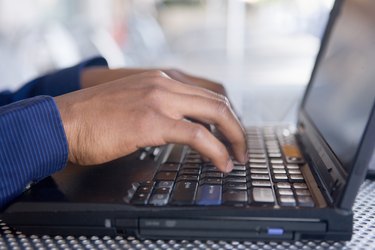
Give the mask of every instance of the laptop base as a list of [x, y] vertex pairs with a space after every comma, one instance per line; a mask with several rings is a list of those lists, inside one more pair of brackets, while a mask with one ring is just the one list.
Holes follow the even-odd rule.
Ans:
[[[263, 208], [245, 209], [229, 207], [203, 207], [199, 208], [187, 207], [172, 208], [138, 207], [130, 207], [122, 205], [115, 205], [91, 204], [91, 208], [77, 204], [61, 204], [52, 209], [56, 212], [43, 212], [43, 207], [48, 204], [37, 204], [19, 204], [6, 214], [3, 219], [10, 225], [25, 234], [42, 235], [70, 235], [77, 236], [81, 235], [110, 236], [134, 236], [140, 239], [176, 239], [187, 240], [191, 239], [214, 240], [264, 240], [268, 241], [321, 240], [331, 240], [338, 241], [351, 239], [353, 220], [353, 214], [340, 211], [332, 208], [312, 209], [282, 209], [278, 210]], [[29, 216], [21, 207], [26, 207], [34, 209], [33, 215]], [[91, 216], [92, 212], [96, 217]], [[155, 213], [159, 217], [154, 217]]]

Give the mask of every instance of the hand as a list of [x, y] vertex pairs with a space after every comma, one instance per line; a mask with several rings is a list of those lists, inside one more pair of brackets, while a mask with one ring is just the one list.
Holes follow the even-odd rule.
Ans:
[[[88, 67], [90, 68], [84, 69], [81, 75], [81, 84], [82, 88], [86, 88], [98, 85], [99, 84], [111, 81], [120, 79], [128, 76], [145, 72], [156, 71], [148, 69], [124, 68], [116, 69], [108, 69], [104, 67]], [[225, 96], [227, 96], [225, 89], [221, 84], [205, 79], [187, 74], [179, 70], [175, 69], [162, 69], [163, 72], [167, 74], [170, 78], [189, 85], [201, 87], [205, 88]]]
[[198, 87], [186, 85], [172, 79], [162, 72], [158, 71], [151, 71], [135, 75], [56, 97], [55, 99], [61, 115], [69, 146], [69, 160], [75, 164], [86, 165], [100, 164], [129, 154], [141, 148], [148, 146], [155, 146], [170, 143], [187, 144], [207, 158], [222, 171], [227, 172], [232, 170], [233, 164], [225, 146], [202, 125], [188, 121], [184, 118], [190, 118], [201, 122], [215, 125], [231, 144], [236, 159], [244, 163], [247, 159], [247, 151], [243, 128], [234, 114], [226, 98], [214, 92]]

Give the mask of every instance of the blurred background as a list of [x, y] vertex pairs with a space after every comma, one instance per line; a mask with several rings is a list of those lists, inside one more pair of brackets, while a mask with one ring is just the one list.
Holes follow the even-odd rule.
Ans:
[[0, 0], [0, 91], [5, 89], [14, 90], [20, 87], [25, 82], [41, 74], [57, 69], [70, 66], [90, 57], [101, 55], [107, 59], [111, 67], [128, 67], [179, 68], [189, 73], [205, 77], [224, 84], [237, 111], [242, 117], [244, 123], [249, 124], [269, 122], [295, 122], [295, 112], [310, 75], [333, 0], [86, 0]]

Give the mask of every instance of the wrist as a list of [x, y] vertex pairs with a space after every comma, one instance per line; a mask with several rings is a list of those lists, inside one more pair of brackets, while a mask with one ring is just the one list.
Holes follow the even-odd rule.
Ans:
[[64, 96], [60, 96], [54, 97], [54, 100], [57, 106], [59, 112], [67, 141], [68, 147], [68, 160], [71, 162], [76, 163], [77, 161], [74, 152], [74, 148], [75, 142], [74, 144], [74, 139], [77, 138], [74, 134], [75, 128], [76, 126], [72, 114], [73, 112], [70, 105], [68, 104], [66, 99], [66, 95], [62, 95]]

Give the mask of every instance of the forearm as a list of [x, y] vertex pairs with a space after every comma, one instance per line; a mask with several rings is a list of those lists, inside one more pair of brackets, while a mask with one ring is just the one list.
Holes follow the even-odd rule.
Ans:
[[0, 107], [0, 209], [23, 191], [30, 182], [37, 181], [63, 168], [67, 162], [68, 156], [68, 147], [59, 113], [53, 98], [46, 96], [40, 96]]

